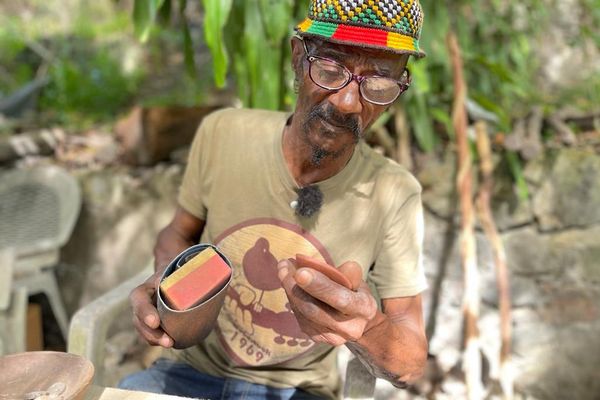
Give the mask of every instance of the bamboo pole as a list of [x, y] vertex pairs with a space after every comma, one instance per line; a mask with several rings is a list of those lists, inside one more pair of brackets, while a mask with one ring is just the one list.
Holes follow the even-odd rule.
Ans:
[[511, 351], [512, 322], [509, 277], [506, 260], [506, 255], [504, 247], [492, 215], [490, 204], [493, 186], [493, 167], [490, 142], [487, 132], [486, 123], [482, 121], [476, 124], [477, 145], [478, 153], [480, 158], [481, 184], [476, 204], [480, 221], [485, 233], [493, 248], [499, 298], [501, 346], [500, 353], [500, 382], [504, 400], [512, 400], [514, 396]]
[[458, 189], [461, 213], [461, 253], [464, 279], [463, 314], [465, 329], [463, 363], [463, 367], [467, 389], [467, 399], [472, 400], [478, 400], [483, 398], [483, 391], [481, 375], [481, 364], [479, 334], [477, 323], [479, 314], [479, 278], [476, 259], [476, 246], [474, 234], [474, 208], [472, 194], [472, 162], [467, 133], [467, 115], [466, 108], [467, 88], [464, 80], [461, 53], [456, 37], [450, 31], [447, 36], [447, 44], [451, 58], [454, 80], [454, 100], [452, 117], [458, 148], [458, 171], [456, 184]]

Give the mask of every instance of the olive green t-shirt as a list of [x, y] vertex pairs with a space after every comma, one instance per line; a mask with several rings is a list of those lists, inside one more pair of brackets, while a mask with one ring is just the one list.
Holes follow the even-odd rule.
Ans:
[[335, 347], [312, 342], [299, 328], [277, 275], [277, 261], [301, 253], [318, 258], [332, 265], [339, 265], [348, 260], [355, 260], [362, 266], [364, 278], [369, 278], [382, 298], [413, 296], [427, 288], [421, 258], [423, 222], [419, 183], [404, 168], [378, 154], [362, 141], [358, 144], [350, 161], [337, 175], [318, 183], [324, 197], [323, 205], [318, 213], [309, 218], [297, 217], [291, 204], [297, 197], [296, 186], [283, 158], [282, 135], [288, 116], [284, 113], [258, 110], [225, 109], [206, 117], [195, 136], [179, 196], [179, 203], [187, 211], [206, 222], [201, 241], [216, 244], [234, 265], [233, 279], [215, 329], [203, 343], [190, 349], [176, 352], [178, 357], [201, 371], [212, 375], [232, 377], [275, 387], [296, 387], [327, 398], [339, 396], [340, 382], [337, 374]]

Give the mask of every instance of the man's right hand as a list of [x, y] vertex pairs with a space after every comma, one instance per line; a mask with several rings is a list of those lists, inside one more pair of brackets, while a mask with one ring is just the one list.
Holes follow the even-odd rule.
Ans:
[[160, 328], [160, 320], [156, 306], [156, 289], [164, 268], [182, 251], [188, 247], [198, 242], [204, 227], [205, 222], [192, 215], [179, 205], [172, 220], [159, 234], [154, 248], [155, 266], [155, 273], [142, 284], [134, 289], [129, 296], [133, 312], [133, 323], [140, 335], [151, 345], [158, 345], [166, 348], [173, 347], [174, 340]]
[[168, 348], [173, 347], [174, 340], [163, 331], [160, 326], [160, 320], [155, 303], [157, 285], [161, 275], [160, 270], [148, 278], [144, 283], [132, 290], [129, 297], [131, 306], [133, 311], [133, 323], [140, 336], [146, 340], [150, 345]]

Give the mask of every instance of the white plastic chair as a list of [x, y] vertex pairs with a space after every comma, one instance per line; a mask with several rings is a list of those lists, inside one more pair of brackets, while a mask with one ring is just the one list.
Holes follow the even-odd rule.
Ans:
[[25, 338], [23, 334], [12, 334], [15, 332], [25, 332], [26, 325], [27, 294], [25, 289], [13, 290], [12, 285], [12, 280], [14, 261], [14, 252], [12, 248], [0, 249], [0, 326], [5, 328], [0, 330], [0, 355], [12, 353], [22, 352], [26, 350]]
[[[93, 362], [95, 369], [94, 384], [104, 386], [104, 366], [105, 348], [109, 329], [117, 316], [130, 311], [128, 297], [131, 290], [140, 284], [152, 274], [152, 266], [150, 262], [141, 272], [85, 306], [76, 312], [71, 321], [68, 342], [68, 352], [82, 356]], [[358, 359], [352, 357], [345, 366], [344, 399], [372, 399], [374, 394], [376, 379], [366, 369]]]
[[[54, 269], [59, 263], [60, 249], [69, 239], [80, 210], [81, 200], [80, 190], [75, 178], [59, 167], [53, 166], [44, 166], [26, 170], [13, 170], [0, 175], [0, 251], [5, 252], [4, 262], [0, 262], [0, 268], [3, 272], [0, 276], [12, 270], [11, 276], [4, 277], [12, 283], [9, 289], [13, 297], [18, 293], [24, 293], [28, 296], [42, 292], [47, 296], [53, 313], [65, 338], [67, 337], [68, 319], [54, 274]], [[19, 337], [24, 337], [25, 331], [17, 326], [12, 326], [10, 334]], [[9, 261], [8, 253], [12, 254]]]

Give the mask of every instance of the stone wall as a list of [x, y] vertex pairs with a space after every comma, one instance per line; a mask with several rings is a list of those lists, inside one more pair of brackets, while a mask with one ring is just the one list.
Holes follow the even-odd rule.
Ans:
[[67, 309], [72, 313], [78, 308], [92, 300], [142, 269], [152, 260], [152, 250], [157, 234], [168, 222], [173, 215], [175, 208], [175, 199], [182, 173], [182, 168], [179, 164], [170, 166], [159, 166], [152, 169], [131, 169], [119, 167], [111, 167], [95, 170], [75, 170], [82, 192], [83, 203], [80, 215], [71, 239], [62, 251], [63, 264], [58, 270], [58, 277]]
[[[584, 150], [567, 149], [549, 153], [529, 164], [525, 172], [531, 192], [530, 200], [520, 201], [500, 162], [495, 188], [494, 211], [506, 247], [511, 278], [514, 335], [513, 342], [516, 388], [522, 398], [553, 399], [596, 399], [600, 390], [599, 368], [600, 360], [600, 210], [600, 155]], [[133, 274], [149, 262], [156, 233], [165, 225], [173, 213], [176, 190], [181, 178], [182, 166], [175, 165], [143, 170], [112, 169], [77, 173], [83, 189], [84, 205], [76, 230], [63, 255], [67, 264], [59, 269], [59, 278], [69, 310], [73, 311]], [[425, 398], [427, 393], [435, 390], [437, 400], [465, 398], [460, 370], [462, 333], [462, 273], [459, 253], [458, 218], [454, 188], [454, 159], [450, 155], [444, 160], [427, 160], [417, 176], [423, 185], [426, 214], [425, 263], [430, 286], [425, 295], [425, 310], [431, 357], [427, 379], [415, 386], [414, 393], [394, 390], [383, 382], [378, 383], [378, 399]], [[494, 381], [498, 377], [499, 331], [498, 303], [492, 251], [484, 235], [478, 230], [477, 241], [482, 303], [480, 323], [485, 379], [492, 391], [498, 391]], [[111, 367], [127, 364], [124, 348], [136, 343], [135, 335], [130, 331], [118, 335], [109, 352]], [[121, 326], [128, 326], [130, 316], [124, 316]], [[135, 368], [130, 363], [124, 370]]]
[[[600, 155], [584, 150], [567, 149], [548, 153], [528, 165], [525, 172], [531, 192], [531, 200], [523, 201], [512, 191], [505, 175], [497, 176], [494, 211], [506, 249], [511, 277], [513, 328], [513, 355], [516, 389], [523, 398], [556, 399], [596, 399], [600, 390], [598, 367], [600, 360], [600, 214]], [[430, 339], [430, 351], [439, 386], [437, 398], [464, 398], [464, 387], [460, 382], [460, 372], [462, 333], [462, 273], [459, 253], [458, 218], [455, 212], [454, 159], [449, 157], [444, 161], [426, 163], [418, 177], [424, 186], [424, 202], [427, 210], [426, 221], [425, 258], [430, 287], [426, 297], [427, 328]], [[477, 252], [481, 283], [480, 292], [482, 302], [480, 322], [484, 379], [493, 382], [498, 376], [498, 356], [500, 347], [498, 302], [492, 250], [484, 235], [477, 230]], [[382, 389], [382, 398], [390, 398], [395, 391]], [[497, 392], [497, 385], [492, 384], [487, 387]], [[430, 382], [420, 390], [431, 390]], [[406, 398], [396, 392], [396, 398]]]

